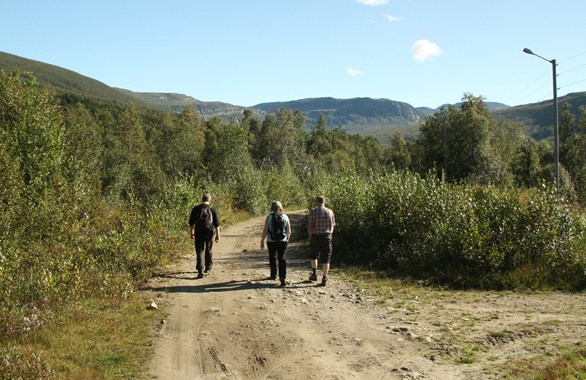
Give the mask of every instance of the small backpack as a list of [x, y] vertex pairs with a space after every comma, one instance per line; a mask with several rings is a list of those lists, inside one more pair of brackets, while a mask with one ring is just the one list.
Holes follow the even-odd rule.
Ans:
[[280, 214], [272, 214], [272, 220], [271, 227], [269, 230], [271, 240], [276, 241], [281, 241], [286, 238], [285, 225], [285, 221], [284, 217]]
[[196, 227], [195, 225], [197, 231], [206, 231], [210, 232], [213, 231], [213, 221], [212, 212], [210, 206], [205, 203], [200, 209], [198, 214], [196, 218]]

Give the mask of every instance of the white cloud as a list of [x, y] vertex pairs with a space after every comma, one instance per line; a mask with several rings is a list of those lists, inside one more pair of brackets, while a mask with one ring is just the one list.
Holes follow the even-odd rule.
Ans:
[[366, 5], [373, 6], [383, 5], [387, 4], [389, 0], [356, 0], [358, 3]]
[[423, 39], [424, 40], [419, 40], [414, 43], [412, 49], [411, 48], [412, 55], [415, 60], [419, 62], [423, 62], [434, 57], [440, 56], [443, 52], [440, 47], [436, 44], [427, 40]]
[[353, 68], [349, 68], [346, 70], [348, 75], [352, 76], [352, 77], [361, 75], [364, 73], [361, 71]]
[[392, 23], [397, 21], [402, 20], [398, 17], [395, 17], [395, 16], [388, 14], [385, 15], [385, 16], [388, 21]]

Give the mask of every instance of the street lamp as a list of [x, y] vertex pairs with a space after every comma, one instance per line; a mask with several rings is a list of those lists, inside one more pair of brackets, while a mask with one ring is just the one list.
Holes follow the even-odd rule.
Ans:
[[539, 55], [534, 53], [531, 49], [525, 48], [522, 51], [528, 54], [536, 56], [552, 64], [553, 76], [553, 91], [554, 113], [554, 173], [556, 184], [556, 188], [560, 189], [559, 188], [559, 134], [558, 111], [557, 88], [556, 59], [549, 60]]

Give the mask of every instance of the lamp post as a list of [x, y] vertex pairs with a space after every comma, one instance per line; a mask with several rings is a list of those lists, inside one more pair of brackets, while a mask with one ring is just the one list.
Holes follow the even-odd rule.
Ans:
[[522, 51], [528, 54], [536, 56], [552, 64], [553, 78], [553, 91], [554, 113], [554, 173], [556, 185], [556, 188], [559, 189], [559, 132], [558, 111], [557, 88], [556, 59], [549, 60], [539, 55], [534, 53], [531, 49], [525, 48]]

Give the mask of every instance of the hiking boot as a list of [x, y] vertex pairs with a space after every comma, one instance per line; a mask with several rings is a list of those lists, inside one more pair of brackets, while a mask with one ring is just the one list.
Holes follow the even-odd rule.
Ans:
[[197, 276], [198, 279], [200, 279], [204, 277], [204, 273], [200, 272], [199, 272]]
[[280, 285], [278, 286], [283, 287], [287, 286], [286, 285], [286, 283], [285, 279], [280, 279]]
[[314, 273], [312, 273], [309, 277], [309, 281], [317, 281], [317, 275]]
[[271, 280], [276, 280], [276, 276], [272, 275], [268, 278]]
[[204, 269], [204, 273], [207, 273], [211, 271], [211, 267], [207, 267]]
[[321, 284], [322, 286], [326, 286], [327, 281], [327, 277], [323, 276], [325, 277], [322, 277], [322, 281]]

